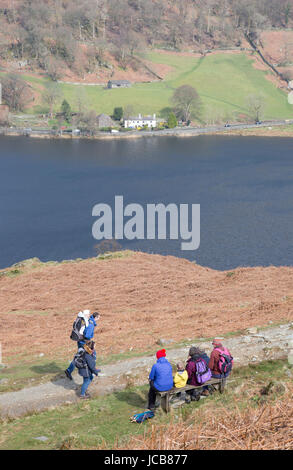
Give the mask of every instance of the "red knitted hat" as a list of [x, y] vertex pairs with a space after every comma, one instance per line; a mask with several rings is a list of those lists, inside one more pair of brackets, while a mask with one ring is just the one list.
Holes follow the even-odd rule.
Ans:
[[222, 345], [222, 340], [220, 339], [215, 338], [212, 343], [212, 344], [216, 346], [217, 345]]
[[162, 358], [160, 357], [165, 357], [166, 355], [166, 350], [164, 349], [157, 351], [156, 355], [157, 359]]

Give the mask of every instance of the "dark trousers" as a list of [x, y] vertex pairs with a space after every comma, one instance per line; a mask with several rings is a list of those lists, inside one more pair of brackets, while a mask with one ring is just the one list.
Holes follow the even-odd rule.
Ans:
[[156, 398], [156, 393], [159, 391], [154, 387], [153, 383], [150, 383], [150, 387], [148, 397], [148, 409], [153, 409], [155, 408]]

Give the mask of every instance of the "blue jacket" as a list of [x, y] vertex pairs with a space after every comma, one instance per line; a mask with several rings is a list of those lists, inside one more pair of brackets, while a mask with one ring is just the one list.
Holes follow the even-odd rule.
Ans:
[[204, 352], [200, 357], [205, 361], [207, 365], [209, 364], [209, 360], [210, 360], [209, 356]]
[[99, 369], [96, 369], [96, 355], [91, 355], [86, 352], [84, 357], [86, 365], [85, 367], [78, 369], [79, 375], [81, 375], [83, 377], [88, 378], [92, 376], [92, 374], [97, 375], [98, 375]]
[[89, 323], [87, 327], [84, 330], [83, 335], [86, 340], [91, 340], [94, 336], [94, 330], [97, 325], [93, 316], [92, 315], [89, 319]]
[[173, 382], [172, 367], [171, 365], [165, 357], [163, 357], [158, 359], [156, 364], [154, 364], [152, 368], [150, 373], [149, 378], [153, 383], [154, 387], [159, 391], [166, 391], [170, 390], [173, 386]]

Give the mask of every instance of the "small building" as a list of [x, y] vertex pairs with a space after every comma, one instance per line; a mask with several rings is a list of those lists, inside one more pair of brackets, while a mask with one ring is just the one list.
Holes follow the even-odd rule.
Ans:
[[104, 128], [115, 127], [117, 124], [112, 120], [110, 116], [107, 115], [102, 113], [103, 114], [98, 115], [96, 119], [98, 128]]
[[131, 87], [131, 82], [127, 80], [109, 80], [107, 86], [109, 89], [116, 88], [124, 88]]
[[157, 125], [157, 121], [156, 114], [153, 114], [153, 116], [143, 116], [140, 114], [136, 117], [128, 117], [130, 118], [124, 120], [124, 127], [127, 128], [141, 128], [145, 126], [149, 128], [155, 128]]

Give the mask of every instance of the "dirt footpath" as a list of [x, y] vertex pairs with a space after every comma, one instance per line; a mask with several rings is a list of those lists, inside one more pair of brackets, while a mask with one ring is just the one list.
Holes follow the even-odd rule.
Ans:
[[[62, 404], [77, 402], [82, 378], [74, 371], [74, 381], [65, 378], [52, 382], [14, 392], [0, 394], [0, 416], [5, 417], [16, 417], [29, 412], [40, 411]], [[245, 335], [231, 337], [223, 342], [229, 348], [235, 362], [235, 367], [265, 360], [283, 358], [293, 351], [293, 322], [285, 325], [258, 330], [253, 328]], [[95, 378], [89, 390], [93, 396], [106, 394], [121, 390], [130, 384], [137, 385], [148, 383], [148, 375], [151, 367], [155, 360], [155, 356], [150, 356], [131, 359], [102, 367], [102, 376]], [[187, 359], [189, 347], [167, 350], [167, 358], [174, 363]], [[210, 353], [211, 349], [211, 344], [202, 342], [196, 344]]]

